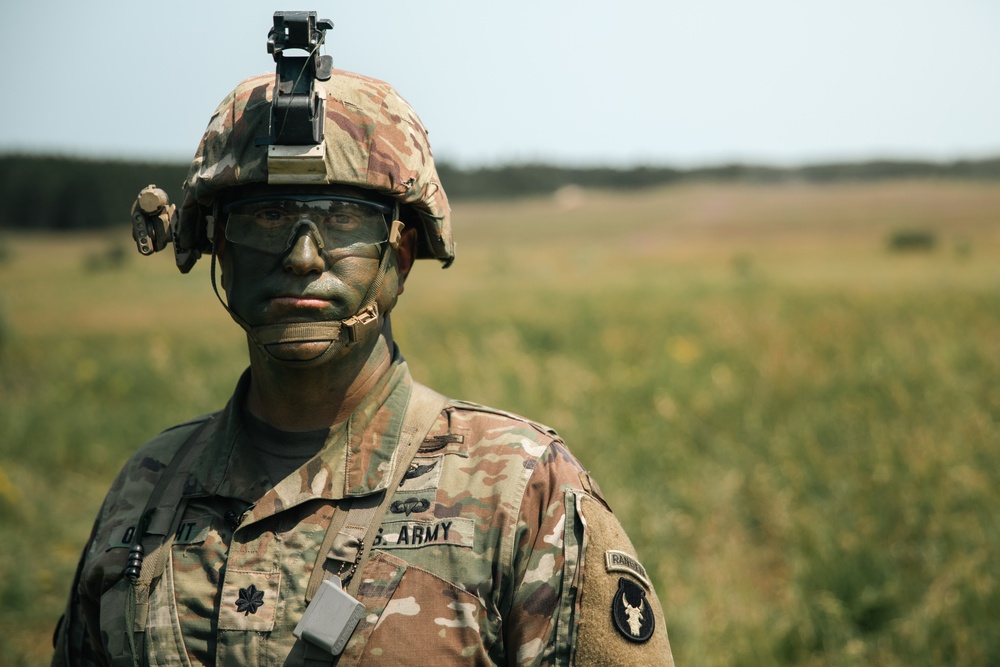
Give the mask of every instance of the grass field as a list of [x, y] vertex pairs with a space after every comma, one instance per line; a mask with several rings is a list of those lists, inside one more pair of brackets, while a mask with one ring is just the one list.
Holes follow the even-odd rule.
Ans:
[[[601, 485], [629, 531], [664, 603], [675, 655], [679, 665], [1000, 665], [1000, 339], [1000, 184], [916, 181], [832, 186], [693, 185], [630, 194], [566, 191], [547, 199], [455, 205], [459, 259], [447, 272], [428, 262], [417, 266], [394, 318], [394, 329], [416, 378], [448, 394], [517, 411], [556, 427]], [[167, 255], [148, 259], [115, 250], [129, 240], [125, 226], [115, 236], [0, 236], [0, 628], [0, 665], [47, 664], [51, 633], [102, 494], [128, 452], [164, 427], [223, 405], [245, 363], [245, 342], [210, 292], [207, 262], [182, 277]], [[931, 249], [889, 252], [889, 240], [908, 232], [935, 243]]]

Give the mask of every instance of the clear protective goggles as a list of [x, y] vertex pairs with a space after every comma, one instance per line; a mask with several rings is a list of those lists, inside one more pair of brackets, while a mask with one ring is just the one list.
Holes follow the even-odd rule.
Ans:
[[389, 220], [394, 214], [393, 206], [356, 197], [333, 195], [307, 195], [287, 194], [276, 196], [258, 196], [227, 203], [222, 209], [226, 215], [225, 236], [228, 241], [273, 254], [283, 254], [291, 248], [303, 227], [308, 229], [321, 250], [329, 251], [363, 245], [377, 245], [389, 241]]

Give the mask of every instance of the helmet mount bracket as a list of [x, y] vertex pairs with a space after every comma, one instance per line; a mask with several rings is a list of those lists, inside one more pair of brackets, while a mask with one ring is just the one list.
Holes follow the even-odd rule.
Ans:
[[[275, 184], [295, 183], [306, 184], [319, 184], [328, 182], [324, 142], [325, 96], [316, 90], [316, 81], [329, 80], [332, 75], [332, 58], [328, 55], [321, 56], [318, 52], [325, 40], [325, 32], [334, 26], [328, 19], [317, 19], [317, 12], [279, 11], [273, 14], [274, 24], [268, 35], [267, 49], [276, 62], [275, 83], [271, 106], [269, 136], [257, 138], [256, 144], [268, 146], [268, 183]], [[287, 55], [286, 50], [306, 51], [306, 55]]]

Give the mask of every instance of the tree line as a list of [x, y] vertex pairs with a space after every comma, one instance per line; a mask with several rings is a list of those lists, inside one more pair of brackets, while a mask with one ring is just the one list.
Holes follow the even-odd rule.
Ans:
[[[695, 181], [773, 183], [798, 181], [821, 183], [917, 178], [1000, 180], [1000, 158], [946, 162], [904, 161], [884, 160], [789, 167], [735, 164], [683, 169], [661, 166], [641, 166], [629, 168], [573, 167], [542, 164], [525, 164], [463, 169], [442, 161], [438, 165], [440, 177], [451, 200], [505, 198], [550, 194], [567, 185], [606, 189], [638, 189]], [[0, 229], [81, 230], [127, 224], [129, 207], [138, 190], [153, 182], [166, 190], [176, 204], [180, 202], [181, 186], [187, 172], [187, 164], [154, 163], [55, 156], [11, 154], [0, 156]]]

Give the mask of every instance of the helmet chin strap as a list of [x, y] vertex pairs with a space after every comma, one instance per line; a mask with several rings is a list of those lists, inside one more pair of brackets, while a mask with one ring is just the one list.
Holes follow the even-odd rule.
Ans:
[[[366, 338], [369, 333], [381, 327], [381, 317], [376, 299], [381, 290], [388, 267], [390, 254], [398, 248], [403, 223], [397, 219], [392, 223], [388, 242], [384, 244], [381, 251], [378, 271], [355, 314], [343, 320], [311, 322], [280, 323], [267, 325], [251, 325], [231, 308], [220, 295], [216, 279], [216, 258], [215, 245], [212, 246], [210, 275], [213, 288], [219, 301], [237, 324], [245, 330], [250, 339], [269, 361], [288, 367], [305, 368], [316, 366], [328, 361], [344, 348], [349, 347]], [[287, 359], [276, 355], [271, 346], [311, 342], [326, 342], [327, 346], [322, 352], [308, 359]]]

